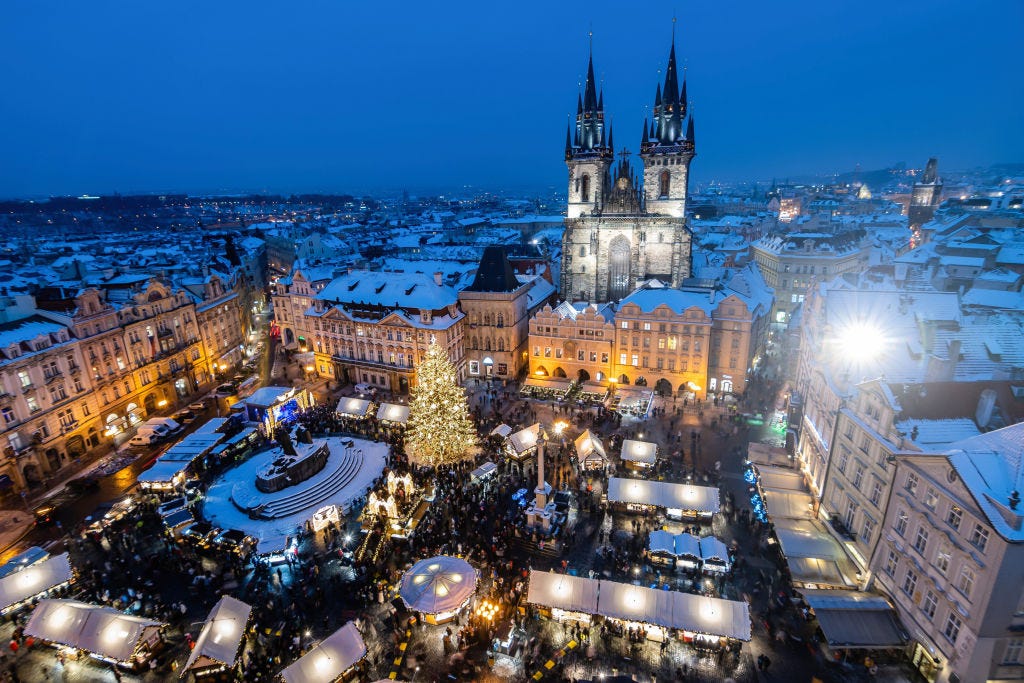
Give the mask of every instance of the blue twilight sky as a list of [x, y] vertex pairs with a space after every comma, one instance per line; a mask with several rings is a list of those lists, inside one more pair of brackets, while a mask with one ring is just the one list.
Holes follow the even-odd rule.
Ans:
[[219, 1], [95, 1], [9, 0], [0, 6], [0, 197], [138, 191], [374, 191], [407, 187], [418, 191], [472, 185], [489, 188], [537, 189], [565, 182], [562, 154], [566, 122], [586, 66], [588, 31], [593, 27], [595, 63], [619, 144], [636, 151], [641, 124], [668, 56], [672, 13], [678, 13], [677, 50], [689, 65], [689, 92], [695, 111], [698, 156], [692, 167], [696, 182], [742, 179], [875, 168], [901, 161], [920, 167], [929, 155], [939, 155], [941, 170], [1024, 159], [1024, 95], [1019, 70], [1024, 4], [1015, 0], [858, 0], [854, 2], [741, 0], [482, 2]]

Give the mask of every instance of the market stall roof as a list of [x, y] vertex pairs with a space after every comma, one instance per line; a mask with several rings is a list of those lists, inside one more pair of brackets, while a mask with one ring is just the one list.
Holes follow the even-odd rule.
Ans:
[[500, 424], [491, 431], [489, 435], [493, 436], [508, 437], [512, 433], [512, 429], [509, 425], [505, 424]]
[[816, 557], [837, 560], [845, 557], [845, 553], [841, 547], [818, 520], [801, 520], [787, 518], [774, 521], [775, 532], [786, 558], [807, 557]]
[[531, 570], [527, 596], [528, 603], [592, 615], [598, 613], [598, 581], [560, 573]]
[[620, 457], [623, 460], [648, 464], [654, 464], [657, 459], [657, 448], [656, 444], [649, 442], [633, 440], [623, 440]]
[[218, 664], [223, 664], [230, 667], [234, 664], [241, 644], [252, 608], [246, 603], [226, 595], [218, 601], [209, 614], [181, 675], [185, 676], [192, 669]]
[[487, 461], [471, 472], [471, 478], [476, 479], [481, 479], [486, 477], [491, 474], [497, 469], [497, 465], [493, 462]]
[[577, 454], [580, 460], [585, 460], [594, 453], [604, 459], [607, 459], [606, 453], [602, 443], [590, 430], [586, 430], [574, 441]]
[[615, 393], [620, 399], [619, 406], [626, 407], [652, 401], [654, 396], [654, 391], [648, 388], [624, 385], [617, 385]]
[[794, 518], [798, 519], [813, 518], [813, 497], [806, 493], [797, 493], [774, 489], [772, 490], [762, 490], [766, 511], [773, 521], [779, 518]]
[[672, 591], [658, 590], [616, 582], [531, 570], [527, 601], [533, 604], [570, 611], [640, 622], [715, 636], [722, 636], [750, 641], [751, 627], [749, 608], [746, 602], [726, 600]]
[[185, 471], [191, 462], [173, 461], [165, 461], [158, 459], [151, 467], [138, 475], [137, 480], [140, 483], [150, 484], [159, 483], [169, 483], [177, 476]]
[[528, 387], [546, 390], [562, 394], [567, 393], [573, 384], [573, 380], [566, 378], [542, 377], [530, 376], [523, 383], [524, 388]]
[[596, 381], [590, 380], [582, 383], [581, 390], [584, 393], [604, 396], [607, 392], [610, 384], [606, 381]]
[[762, 465], [786, 467], [792, 467], [794, 463], [792, 459], [784, 448], [772, 446], [763, 443], [753, 442], [748, 445], [747, 461], [748, 460], [756, 465]]
[[50, 556], [49, 552], [37, 546], [33, 546], [15, 556], [10, 559], [0, 567], [0, 578], [40, 562], [44, 560]]
[[71, 581], [73, 574], [67, 553], [50, 557], [9, 574], [0, 579], [0, 612], [6, 611], [11, 607], [51, 589]]
[[353, 623], [350, 622], [323, 640], [296, 661], [281, 671], [280, 676], [287, 683], [318, 683], [322, 681], [334, 681], [366, 655], [367, 649], [362, 637]]
[[509, 436], [508, 441], [516, 455], [520, 456], [536, 446], [540, 437], [547, 438], [546, 432], [543, 429], [542, 425], [538, 422]]
[[614, 502], [650, 505], [672, 509], [692, 510], [700, 512], [717, 513], [720, 508], [719, 488], [637, 479], [611, 477], [608, 481], [608, 500]]
[[378, 409], [377, 414], [377, 419], [396, 423], [405, 424], [408, 420], [410, 410], [409, 406], [400, 404], [382, 403]]
[[70, 600], [44, 599], [39, 601], [24, 630], [25, 634], [50, 642], [65, 645], [120, 662], [128, 661], [133, 655], [139, 643], [151, 629], [160, 629], [163, 623], [129, 615], [107, 607]]
[[899, 647], [905, 644], [907, 637], [899, 625], [893, 608], [884, 597], [858, 591], [836, 590], [802, 590], [803, 597], [815, 613], [820, 627], [830, 646], [843, 648], [882, 649]]
[[243, 402], [247, 405], [265, 408], [271, 407], [284, 400], [290, 398], [298, 392], [295, 387], [272, 386], [266, 386], [258, 389]]
[[354, 417], [364, 417], [368, 411], [370, 404], [369, 400], [352, 397], [342, 397], [339, 402], [336, 409], [337, 413]]
[[649, 533], [649, 552], [661, 552], [667, 554], [675, 555], [675, 535], [670, 532], [663, 530], [656, 530]]
[[729, 562], [729, 555], [728, 548], [724, 542], [715, 536], [704, 536], [699, 539], [699, 548], [701, 557], [705, 559], [717, 559], [725, 562]]
[[789, 468], [767, 465], [762, 465], [757, 468], [758, 475], [762, 489], [792, 492], [806, 492], [806, 487], [802, 473]]
[[413, 565], [402, 577], [399, 591], [399, 595], [410, 609], [429, 614], [435, 614], [457, 610], [473, 595], [477, 584], [478, 573], [466, 560], [452, 556], [443, 555], [421, 560]]

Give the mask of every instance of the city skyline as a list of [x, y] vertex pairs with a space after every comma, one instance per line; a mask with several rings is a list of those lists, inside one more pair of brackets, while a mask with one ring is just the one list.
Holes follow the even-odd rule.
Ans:
[[410, 7], [390, 18], [364, 8], [314, 8], [276, 16], [268, 5], [203, 7], [204, 15], [160, 16], [144, 8], [102, 2], [44, 15], [46, 6], [9, 8], [0, 55], [14, 66], [0, 101], [9, 118], [0, 139], [8, 157], [0, 176], [0, 197], [122, 192], [343, 192], [406, 187], [438, 190], [466, 185], [485, 188], [561, 186], [566, 171], [558, 152], [586, 67], [589, 31], [593, 31], [593, 60], [619, 146], [638, 152], [638, 129], [650, 111], [667, 56], [676, 13], [676, 50], [687, 74], [698, 143], [694, 183], [833, 173], [905, 162], [913, 167], [936, 155], [946, 170], [1017, 161], [1024, 156], [1021, 141], [1006, 133], [1021, 129], [1021, 95], [1013, 89], [1012, 30], [1020, 21], [990, 22], [993, 13], [1022, 14], [1019, 6], [968, 7], [953, 2], [861, 3], [856, 11], [812, 5], [780, 10], [746, 3], [739, 14], [708, 6], [675, 8], [666, 4], [641, 13], [608, 2], [581, 16], [577, 5], [507, 14], [479, 6]]

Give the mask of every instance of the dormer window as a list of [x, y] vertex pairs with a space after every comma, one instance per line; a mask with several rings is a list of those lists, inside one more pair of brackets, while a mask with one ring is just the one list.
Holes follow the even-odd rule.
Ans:
[[422, 323], [426, 324], [430, 324], [432, 321], [432, 312], [428, 310], [422, 310], [420, 313], [420, 319]]

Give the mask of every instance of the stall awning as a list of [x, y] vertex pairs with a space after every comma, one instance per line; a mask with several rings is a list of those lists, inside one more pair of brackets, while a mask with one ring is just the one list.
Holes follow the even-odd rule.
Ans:
[[538, 440], [542, 437], [546, 439], [547, 436], [540, 423], [536, 423], [528, 427], [513, 434], [508, 437], [508, 443], [515, 455], [520, 457], [536, 446]]
[[803, 597], [814, 611], [820, 626], [830, 646], [851, 649], [880, 649], [901, 647], [907, 639], [897, 620], [896, 614], [887, 600], [883, 596], [856, 591], [834, 590], [802, 590]]
[[730, 562], [728, 548], [725, 543], [715, 536], [706, 536], [699, 539], [699, 547], [702, 559], [716, 559], [726, 563]]
[[246, 603], [229, 596], [223, 596], [210, 612], [181, 675], [185, 676], [192, 668], [201, 668], [216, 664], [222, 664], [229, 667], [234, 664], [241, 644], [252, 608]]
[[566, 378], [545, 378], [534, 376], [530, 376], [524, 381], [522, 390], [528, 392], [532, 390], [550, 391], [559, 395], [565, 395], [571, 388], [574, 382]]
[[367, 651], [365, 644], [354, 624], [350, 622], [320, 642], [292, 664], [280, 672], [280, 676], [287, 683], [315, 683], [335, 680], [363, 658]]
[[534, 571], [530, 575], [527, 597], [527, 602], [545, 607], [553, 608], [593, 615], [598, 613], [598, 581], [561, 573]]
[[512, 428], [506, 424], [501, 424], [496, 427], [490, 432], [490, 436], [499, 436], [504, 438], [509, 436], [512, 432]]
[[852, 586], [856, 583], [847, 577], [855, 576], [856, 569], [839, 543], [835, 540], [818, 520], [804, 519], [781, 518], [773, 520], [775, 535], [778, 540], [795, 582], [806, 584], [821, 584], [831, 586]]
[[25, 551], [11, 558], [4, 564], [0, 568], [0, 578], [40, 562], [51, 556], [47, 551], [37, 546], [32, 546]]
[[471, 472], [471, 479], [476, 480], [483, 479], [492, 474], [497, 470], [497, 466], [494, 462], [488, 461], [483, 464]]
[[608, 498], [609, 502], [649, 505], [666, 508], [711, 513], [717, 513], [720, 508], [719, 488], [647, 480], [611, 477], [608, 481]]
[[190, 463], [188, 462], [157, 460], [149, 469], [139, 474], [137, 478], [138, 483], [146, 485], [159, 484], [167, 485], [171, 484], [176, 477], [183, 476]]
[[387, 403], [383, 403], [378, 409], [376, 419], [400, 424], [404, 424], [408, 421], [409, 413], [409, 407], [405, 405]]
[[757, 468], [760, 485], [767, 490], [773, 490], [795, 492], [807, 492], [802, 473], [789, 468], [767, 465], [762, 465]]
[[761, 443], [754, 442], [748, 445], [748, 450], [747, 459], [751, 462], [757, 465], [762, 465], [786, 467], [792, 467], [792, 460], [784, 448], [776, 447]]
[[5, 612], [10, 608], [51, 589], [72, 581], [72, 570], [67, 553], [53, 556], [4, 576], [0, 581], [0, 612]]
[[574, 442], [578, 458], [582, 462], [593, 456], [599, 457], [600, 459], [607, 460], [606, 452], [603, 445], [599, 439], [588, 430], [585, 430]]
[[631, 440], [624, 440], [623, 442], [620, 456], [622, 460], [642, 463], [652, 465], [657, 461], [657, 447], [655, 443]]
[[808, 519], [813, 518], [813, 497], [806, 493], [797, 493], [778, 490], [762, 490], [766, 511], [773, 521], [780, 518]]
[[339, 400], [336, 410], [337, 413], [352, 417], [364, 417], [368, 411], [370, 406], [370, 401], [363, 399], [351, 397], [345, 397]]
[[658, 590], [616, 582], [531, 570], [527, 601], [546, 607], [639, 622], [714, 636], [750, 640], [751, 630], [749, 608], [746, 602], [733, 601], [673, 591]]
[[149, 637], [150, 632], [159, 630], [164, 625], [159, 622], [129, 615], [108, 607], [89, 604], [71, 600], [44, 599], [39, 602], [24, 630], [25, 634], [43, 640], [64, 645], [89, 652], [108, 659], [125, 662], [131, 659], [141, 641]]

